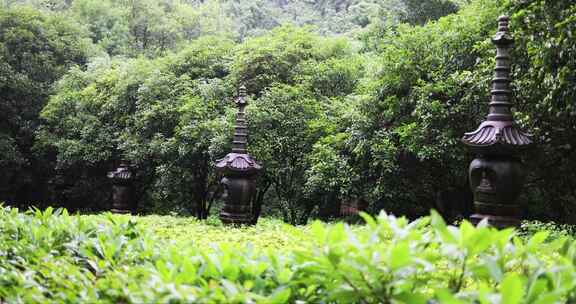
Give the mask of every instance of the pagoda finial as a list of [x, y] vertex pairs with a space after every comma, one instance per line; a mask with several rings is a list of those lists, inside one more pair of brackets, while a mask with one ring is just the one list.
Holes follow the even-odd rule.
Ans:
[[512, 37], [509, 32], [509, 17], [505, 15], [503, 15], [498, 18], [498, 29], [496, 34], [493, 38], [493, 40], [494, 44], [499, 45], [497, 44], [508, 45], [515, 43]]

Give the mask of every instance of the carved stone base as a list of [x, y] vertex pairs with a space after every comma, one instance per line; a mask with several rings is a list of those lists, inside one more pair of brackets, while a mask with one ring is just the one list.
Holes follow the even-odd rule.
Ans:
[[110, 211], [113, 213], [122, 214], [128, 214], [132, 212], [135, 208], [136, 204], [133, 199], [134, 195], [131, 187], [127, 185], [123, 184], [117, 184], [112, 187], [113, 192], [112, 199], [112, 207]]
[[225, 188], [225, 204], [220, 214], [221, 221], [225, 224], [250, 225], [253, 219], [251, 202], [256, 190], [256, 185], [253, 177], [235, 176], [229, 176], [222, 179], [222, 183]]
[[470, 187], [474, 194], [474, 204], [475, 214], [471, 216], [471, 221], [476, 224], [483, 219], [488, 219], [488, 223], [495, 227], [502, 228], [516, 226], [520, 224], [521, 209], [516, 200], [519, 195], [524, 183], [524, 173], [523, 166], [519, 159], [509, 156], [485, 156], [474, 159], [470, 165]]

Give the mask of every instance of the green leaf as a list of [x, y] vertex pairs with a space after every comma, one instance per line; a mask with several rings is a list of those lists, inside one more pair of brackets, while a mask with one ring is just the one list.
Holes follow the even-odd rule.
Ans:
[[499, 265], [494, 258], [490, 257], [484, 258], [484, 262], [485, 266], [493, 280], [500, 283], [503, 277], [503, 272]]
[[446, 304], [466, 304], [466, 302], [459, 299], [454, 296], [449, 290], [445, 289], [441, 289], [436, 291], [436, 296], [439, 302], [439, 303]]
[[277, 275], [278, 281], [281, 284], [285, 284], [289, 283], [291, 279], [293, 274], [291, 270], [287, 268], [282, 268]]
[[548, 237], [550, 233], [549, 231], [539, 231], [530, 238], [527, 245], [530, 250], [536, 250], [538, 246], [544, 242]]
[[324, 224], [319, 221], [316, 221], [311, 225], [310, 230], [312, 234], [318, 242], [323, 243], [326, 241], [326, 229], [324, 226]]
[[377, 226], [376, 220], [369, 214], [364, 212], [360, 212], [359, 214], [360, 216], [369, 227], [374, 228]]
[[403, 242], [396, 244], [392, 247], [390, 255], [390, 267], [393, 271], [405, 266], [409, 265], [411, 261], [411, 257], [409, 248], [409, 244], [406, 242]]
[[560, 292], [548, 292], [546, 293], [540, 294], [537, 299], [532, 303], [537, 304], [544, 304], [557, 303], [561, 303], [564, 298], [564, 295]]
[[335, 244], [340, 242], [346, 238], [345, 228], [343, 224], [339, 223], [329, 228], [328, 231], [328, 240], [331, 244]]
[[544, 278], [538, 278], [529, 286], [527, 294], [527, 301], [525, 302], [535, 302], [536, 299], [540, 297], [547, 292], [548, 281]]
[[288, 303], [289, 299], [290, 299], [291, 291], [289, 288], [283, 287], [279, 287], [281, 288], [276, 289], [269, 299], [271, 304], [279, 304]]
[[524, 295], [524, 288], [521, 276], [515, 273], [508, 273], [504, 278], [501, 284], [499, 290], [501, 294], [502, 298], [501, 303], [512, 304], [516, 304], [521, 303], [522, 299]]
[[431, 224], [432, 226], [444, 241], [450, 243], [455, 244], [459, 243], [458, 242], [456, 238], [448, 228], [444, 220], [440, 214], [436, 211], [435, 210], [431, 210]]
[[425, 304], [428, 302], [428, 298], [423, 294], [420, 293], [406, 292], [394, 296], [394, 299], [403, 303], [410, 304]]

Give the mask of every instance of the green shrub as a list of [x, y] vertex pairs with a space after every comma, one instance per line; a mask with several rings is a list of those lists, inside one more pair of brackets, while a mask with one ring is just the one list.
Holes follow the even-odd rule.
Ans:
[[0, 169], [2, 173], [0, 177], [0, 200], [15, 204], [22, 204], [34, 201], [40, 205], [45, 204], [52, 199], [46, 188], [48, 178], [53, 168], [53, 155], [49, 152], [40, 154], [35, 147], [35, 134], [41, 121], [38, 115], [47, 102], [50, 95], [54, 93], [53, 84], [65, 74], [68, 69], [76, 65], [83, 66], [92, 52], [92, 46], [86, 37], [86, 33], [78, 29], [78, 25], [62, 16], [51, 15], [29, 8], [4, 9], [0, 4]]
[[[471, 303], [570, 303], [575, 300], [576, 274], [576, 242], [561, 236], [548, 241], [548, 232], [542, 231], [526, 237], [519, 237], [513, 228], [499, 231], [482, 225], [475, 227], [466, 222], [457, 227], [447, 226], [437, 214], [412, 222], [383, 213], [375, 219], [365, 215], [366, 226], [315, 223], [305, 227], [293, 228], [266, 221], [264, 227], [279, 235], [289, 234], [292, 242], [272, 249], [259, 249], [262, 243], [246, 244], [240, 239], [231, 242], [223, 238], [217, 246], [210, 248], [206, 245], [215, 234], [208, 229], [206, 234], [192, 233], [189, 240], [182, 236], [173, 241], [154, 224], [166, 221], [184, 224], [188, 220], [181, 218], [138, 218], [114, 215], [72, 216], [63, 210], [30, 211], [20, 214], [16, 209], [0, 208], [0, 301], [12, 303], [213, 303], [284, 303], [288, 302], [333, 303]], [[194, 220], [187, 223], [192, 231], [199, 231], [197, 225], [214, 228], [217, 233], [245, 235], [267, 233], [259, 228], [225, 228], [211, 221], [199, 223]]]

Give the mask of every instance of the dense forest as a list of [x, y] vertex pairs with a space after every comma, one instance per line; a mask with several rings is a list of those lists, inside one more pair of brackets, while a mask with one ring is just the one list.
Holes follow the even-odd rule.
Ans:
[[235, 110], [232, 100], [241, 84], [248, 92], [249, 151], [265, 168], [257, 183], [265, 213], [276, 215], [293, 224], [304, 223], [311, 217], [329, 217], [333, 208], [349, 202], [366, 205], [369, 212], [386, 211], [415, 218], [436, 207], [455, 217], [467, 214], [471, 200], [466, 169], [474, 155], [459, 141], [464, 133], [474, 129], [486, 114], [495, 53], [491, 41], [498, 15], [509, 14], [515, 42], [513, 56], [515, 118], [521, 126], [533, 133], [537, 146], [525, 156], [529, 174], [521, 200], [526, 218], [576, 223], [576, 5], [573, 1], [519, 0], [180, 0], [1, 0], [0, 11], [0, 201], [19, 207], [63, 206], [71, 210], [94, 211], [110, 207], [110, 183], [105, 174], [124, 160], [133, 164], [137, 175], [140, 212], [199, 214], [216, 200], [219, 182], [213, 164], [229, 151]]

